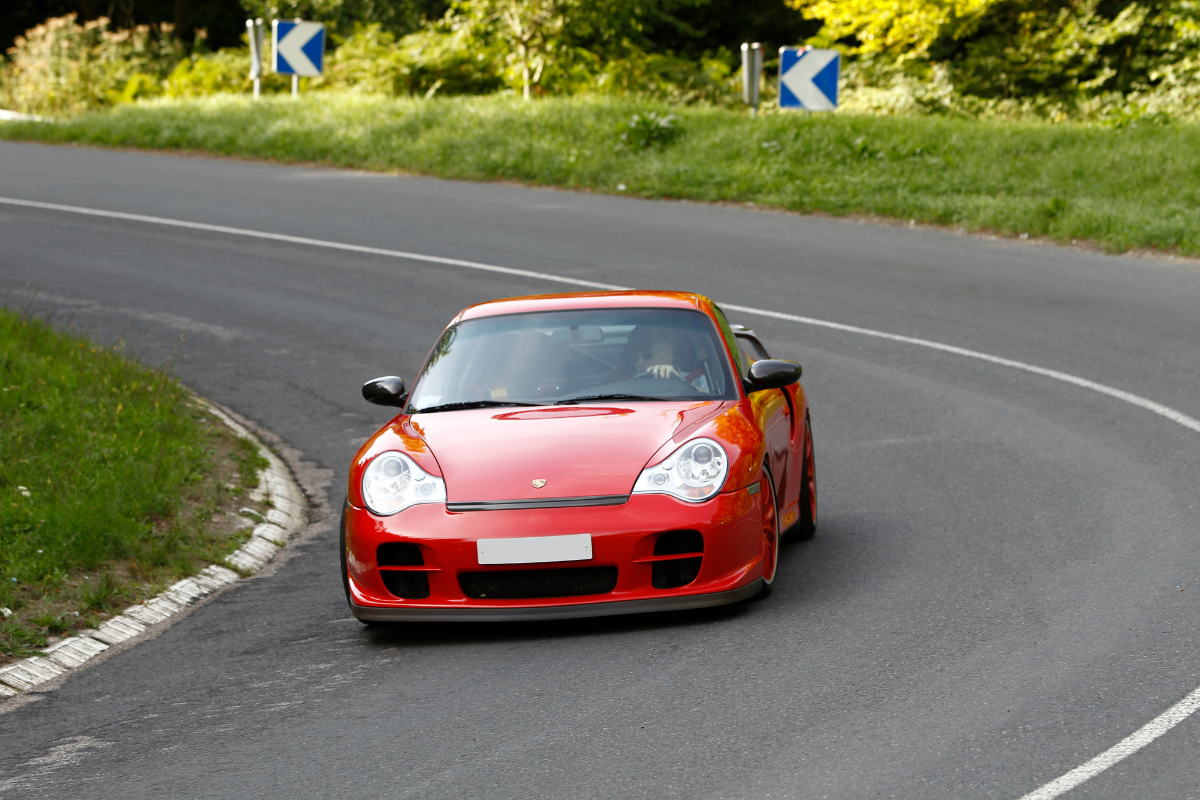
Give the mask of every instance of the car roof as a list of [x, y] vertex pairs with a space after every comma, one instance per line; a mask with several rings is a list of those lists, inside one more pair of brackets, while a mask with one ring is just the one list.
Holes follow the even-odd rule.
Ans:
[[553, 294], [518, 297], [486, 302], [470, 306], [462, 311], [450, 324], [470, 319], [492, 316], [545, 311], [604, 308], [627, 308], [644, 307], [696, 309], [707, 313], [711, 302], [705, 297], [696, 293], [667, 291], [615, 291]]

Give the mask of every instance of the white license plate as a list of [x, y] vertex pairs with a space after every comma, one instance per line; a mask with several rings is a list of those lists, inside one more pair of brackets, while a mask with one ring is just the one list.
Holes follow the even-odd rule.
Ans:
[[591, 536], [587, 534], [496, 539], [477, 540], [477, 556], [479, 564], [522, 564], [590, 560], [592, 556]]

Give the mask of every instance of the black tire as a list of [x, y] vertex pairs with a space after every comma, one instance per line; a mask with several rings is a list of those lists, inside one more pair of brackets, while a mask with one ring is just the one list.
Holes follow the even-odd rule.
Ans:
[[805, 541], [813, 538], [817, 529], [816, 498], [810, 495], [810, 472], [811, 482], [815, 489], [816, 482], [815, 459], [815, 449], [812, 443], [812, 434], [811, 421], [806, 415], [806, 426], [805, 430], [806, 440], [806, 453], [804, 461], [802, 488], [800, 499], [800, 517], [789, 533], [794, 541]]

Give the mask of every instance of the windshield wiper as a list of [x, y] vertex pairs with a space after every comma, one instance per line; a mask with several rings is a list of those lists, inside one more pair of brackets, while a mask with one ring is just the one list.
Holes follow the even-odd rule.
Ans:
[[487, 400], [477, 400], [442, 404], [416, 409], [413, 413], [430, 413], [444, 411], [480, 408], [503, 407], [524, 407], [544, 405], [539, 403]]
[[554, 405], [562, 405], [575, 404], [586, 401], [603, 400], [626, 400], [659, 401], [670, 400], [670, 398], [623, 393], [612, 393], [610, 394], [599, 394], [582, 396], [569, 398], [555, 402]]

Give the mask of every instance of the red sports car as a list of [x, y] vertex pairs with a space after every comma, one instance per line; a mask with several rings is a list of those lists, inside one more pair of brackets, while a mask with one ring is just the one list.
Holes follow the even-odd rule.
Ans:
[[817, 498], [811, 426], [798, 363], [771, 359], [753, 332], [730, 324], [717, 304], [695, 293], [637, 291], [532, 296], [470, 306], [451, 321], [433, 349], [410, 394], [399, 377], [379, 378], [362, 387], [367, 401], [402, 409], [359, 450], [351, 467], [342, 524], [342, 575], [351, 610], [363, 622], [414, 620], [533, 620], [669, 610], [726, 604], [769, 593], [775, 577], [779, 542], [785, 531], [806, 539], [816, 530]]

